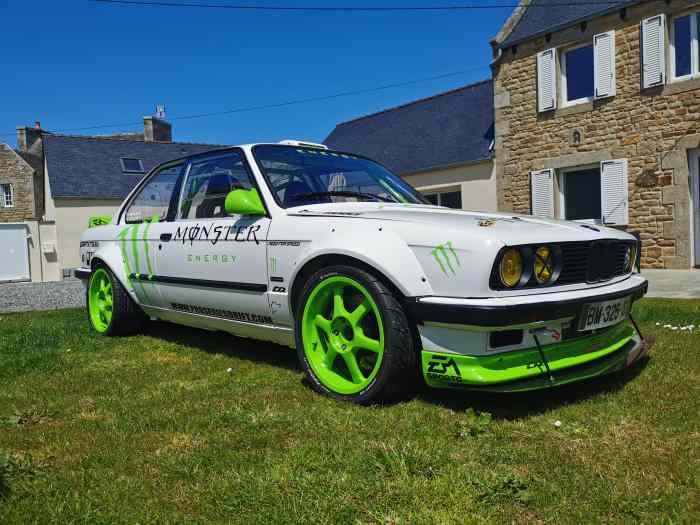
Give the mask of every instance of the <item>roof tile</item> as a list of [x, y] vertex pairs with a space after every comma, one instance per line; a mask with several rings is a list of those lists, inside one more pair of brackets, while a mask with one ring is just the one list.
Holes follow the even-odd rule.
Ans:
[[58, 198], [123, 199], [145, 175], [122, 173], [120, 158], [141, 158], [146, 173], [158, 165], [169, 160], [224, 147], [220, 145], [201, 144], [148, 142], [118, 138], [85, 137], [49, 134], [44, 134], [43, 139], [45, 155], [52, 196]]
[[371, 158], [383, 164], [396, 173], [402, 174], [489, 159], [494, 120], [492, 80], [487, 80], [339, 124], [323, 142], [331, 148], [360, 154]]

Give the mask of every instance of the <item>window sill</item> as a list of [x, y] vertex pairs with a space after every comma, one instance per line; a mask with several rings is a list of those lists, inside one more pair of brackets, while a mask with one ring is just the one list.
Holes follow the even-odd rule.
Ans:
[[662, 88], [661, 93], [663, 96], [676, 94], [700, 89], [700, 76], [697, 75], [692, 77], [672, 80]]
[[571, 105], [561, 107], [553, 111], [555, 117], [574, 115], [589, 112], [593, 110], [593, 101], [586, 101], [588, 102], [579, 103]]

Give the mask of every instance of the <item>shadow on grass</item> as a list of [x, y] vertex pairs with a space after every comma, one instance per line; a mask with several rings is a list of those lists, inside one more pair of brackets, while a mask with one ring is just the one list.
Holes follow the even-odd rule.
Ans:
[[[521, 393], [492, 393], [464, 390], [432, 389], [422, 383], [416, 395], [399, 401], [408, 401], [413, 398], [442, 407], [461, 411], [470, 408], [480, 412], [490, 412], [494, 419], [514, 420], [540, 414], [564, 405], [575, 403], [604, 394], [618, 391], [641, 373], [648, 363], [648, 358], [633, 367], [608, 375], [541, 390]], [[296, 371], [301, 371], [296, 352], [292, 349], [274, 343], [239, 337], [223, 332], [214, 332], [166, 322], [152, 322], [143, 334], [210, 353], [219, 354]], [[304, 376], [302, 383], [307, 388], [312, 388]]]
[[441, 390], [424, 387], [418, 395], [419, 400], [459, 411], [471, 408], [479, 412], [490, 412], [494, 419], [515, 420], [540, 414], [565, 405], [579, 402], [604, 394], [619, 391], [630, 381], [635, 379], [646, 367], [650, 359], [646, 358], [634, 366], [611, 374], [541, 390], [519, 393], [492, 393], [462, 390]]
[[208, 353], [215, 353], [259, 363], [264, 363], [283, 368], [300, 371], [296, 351], [290, 348], [269, 342], [239, 337], [223, 332], [214, 332], [166, 322], [151, 322], [143, 332], [143, 334], [174, 343], [201, 350]]

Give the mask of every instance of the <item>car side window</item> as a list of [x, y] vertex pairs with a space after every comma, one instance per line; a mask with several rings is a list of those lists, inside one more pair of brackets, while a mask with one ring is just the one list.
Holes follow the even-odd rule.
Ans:
[[192, 161], [182, 198], [179, 217], [183, 219], [193, 219], [216, 218], [225, 217], [225, 199], [229, 192], [235, 189], [249, 189], [254, 186], [252, 178], [244, 162], [242, 152], [228, 152], [228, 153], [196, 159]]
[[185, 169], [187, 163], [182, 163], [165, 167], [151, 177], [132, 201], [126, 211], [126, 223], [140, 223], [146, 221], [159, 221], [172, 220], [174, 213], [169, 214], [169, 210], [174, 210]]

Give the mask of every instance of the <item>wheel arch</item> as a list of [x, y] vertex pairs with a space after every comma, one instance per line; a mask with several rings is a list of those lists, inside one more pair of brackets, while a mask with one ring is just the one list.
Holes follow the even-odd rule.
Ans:
[[91, 258], [90, 265], [91, 272], [94, 272], [98, 266], [106, 267], [111, 273], [120, 283], [124, 288], [129, 296], [138, 303], [138, 299], [133, 293], [130, 285], [128, 282], [128, 276], [121, 267], [113, 267], [107, 260], [107, 258], [99, 255], [96, 255]]
[[405, 299], [406, 295], [389, 277], [376, 267], [360, 259], [347, 254], [335, 253], [328, 253], [317, 255], [304, 263], [294, 277], [290, 291], [290, 306], [293, 314], [296, 314], [299, 300], [305, 284], [311, 275], [321, 268], [334, 265], [347, 265], [360, 268], [377, 277], [401, 300]]

